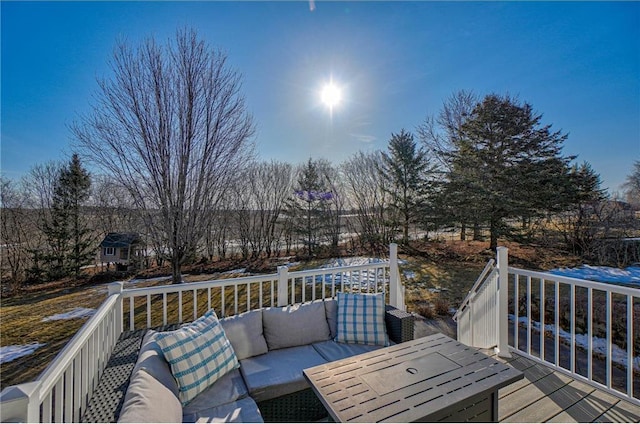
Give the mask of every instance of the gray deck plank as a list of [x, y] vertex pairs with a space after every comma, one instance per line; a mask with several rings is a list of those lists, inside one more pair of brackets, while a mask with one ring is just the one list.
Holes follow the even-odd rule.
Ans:
[[640, 422], [640, 406], [634, 405], [627, 401], [621, 400], [611, 408], [595, 420], [595, 422]]
[[565, 410], [549, 422], [571, 422], [574, 420], [577, 422], [593, 422], [605, 413], [612, 407], [619, 402], [619, 398], [602, 391], [595, 390], [583, 399]]
[[[499, 400], [499, 419], [512, 422], [527, 421], [522, 415], [522, 411], [533, 411], [538, 403], [545, 400], [550, 394], [568, 385], [572, 380], [564, 375], [551, 373], [522, 388]], [[543, 421], [543, 418], [533, 421]], [[511, 419], [515, 414], [516, 418]], [[552, 417], [550, 415], [547, 419]]]

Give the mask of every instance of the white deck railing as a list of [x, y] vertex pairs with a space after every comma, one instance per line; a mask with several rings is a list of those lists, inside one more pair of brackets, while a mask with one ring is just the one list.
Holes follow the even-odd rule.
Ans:
[[[640, 289], [629, 287], [595, 282], [509, 267], [506, 248], [498, 248], [497, 267], [491, 260], [453, 318], [458, 322], [458, 341], [480, 348], [495, 348], [501, 356], [509, 356], [509, 351], [515, 351], [524, 356], [639, 405], [640, 369], [640, 352], [633, 352], [640, 336], [640, 330], [634, 322], [640, 320]], [[508, 288], [508, 292], [499, 290], [501, 286]], [[596, 350], [596, 345], [605, 347]]]
[[193, 320], [213, 307], [221, 317], [267, 306], [279, 306], [332, 297], [337, 291], [350, 292], [385, 293], [387, 303], [405, 311], [404, 289], [400, 280], [397, 258], [397, 245], [391, 244], [389, 261], [369, 264], [291, 272], [285, 267], [279, 267], [277, 273], [238, 278], [142, 288], [123, 289], [123, 283], [110, 283], [108, 298], [58, 355], [36, 381], [5, 388], [0, 394], [0, 421], [47, 422], [76, 422], [80, 421], [114, 347], [123, 330], [133, 330]]

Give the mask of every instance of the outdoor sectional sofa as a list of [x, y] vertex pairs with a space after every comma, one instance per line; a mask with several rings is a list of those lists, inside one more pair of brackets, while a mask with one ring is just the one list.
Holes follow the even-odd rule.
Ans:
[[[338, 332], [338, 302], [335, 298], [281, 307], [268, 307], [224, 318], [219, 321], [240, 365], [224, 375], [186, 404], [180, 400], [178, 384], [157, 342], [159, 331], [146, 330], [117, 421], [126, 422], [252, 422], [315, 421], [326, 417], [326, 412], [302, 375], [303, 369], [378, 349], [384, 345], [339, 342], [335, 339], [345, 338]], [[413, 339], [413, 315], [383, 304], [385, 330], [391, 344]]]

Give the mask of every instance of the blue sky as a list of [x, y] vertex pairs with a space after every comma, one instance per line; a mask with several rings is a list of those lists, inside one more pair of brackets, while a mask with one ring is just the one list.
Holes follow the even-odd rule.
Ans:
[[[72, 151], [70, 124], [87, 110], [97, 89], [96, 78], [110, 76], [108, 63], [117, 40], [125, 38], [136, 45], [150, 35], [163, 42], [173, 36], [178, 28], [192, 27], [213, 46], [226, 50], [231, 65], [243, 74], [244, 93], [258, 129], [255, 139], [260, 157], [298, 163], [311, 157], [340, 162], [360, 150], [385, 149], [391, 135], [404, 128], [413, 132], [428, 114], [437, 114], [446, 98], [462, 88], [483, 95], [492, 93], [516, 95], [543, 115], [543, 122], [570, 134], [563, 152], [589, 162], [603, 178], [603, 186], [615, 191], [631, 172], [633, 160], [640, 160], [640, 2], [589, 2], [318, 2], [312, 12], [308, 2], [1, 2], [1, 172], [9, 178], [20, 178], [34, 165], [66, 158]], [[319, 90], [330, 79], [343, 88], [344, 101], [330, 113], [320, 101]]]

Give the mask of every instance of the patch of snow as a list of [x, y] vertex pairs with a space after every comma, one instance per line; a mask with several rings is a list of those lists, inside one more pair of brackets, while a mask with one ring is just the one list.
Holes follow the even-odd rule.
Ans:
[[[612, 354], [611, 361], [627, 367], [627, 351], [614, 344], [612, 346]], [[607, 353], [607, 340], [599, 337], [592, 337], [592, 350], [605, 356]], [[575, 345], [588, 350], [588, 343], [589, 339], [587, 334], [575, 334]], [[571, 333], [559, 328], [559, 338], [569, 344], [571, 343]], [[640, 355], [632, 359], [634, 371], [640, 371]], [[555, 336], [556, 329], [554, 325], [548, 324], [545, 327], [545, 331], [551, 333]], [[536, 321], [531, 321], [532, 327], [540, 332], [540, 323]], [[528, 321], [527, 317], [519, 317], [518, 322], [521, 324], [527, 325]], [[509, 314], [509, 320], [513, 321], [515, 317], [513, 314]]]
[[46, 317], [42, 319], [43, 322], [47, 321], [62, 320], [80, 318], [84, 318], [92, 316], [95, 312], [95, 309], [84, 308], [78, 307], [68, 312], [54, 315], [52, 316]]
[[238, 268], [240, 269], [236, 269], [228, 271], [223, 272], [220, 274], [245, 274], [246, 272], [246, 268]]
[[172, 276], [166, 276], [162, 277], [142, 278], [132, 279], [123, 283], [127, 284], [134, 284], [151, 281], [168, 281], [172, 280]]
[[640, 287], [640, 267], [636, 266], [632, 266], [624, 269], [618, 268], [599, 266], [582, 265], [581, 267], [575, 268], [563, 268], [550, 270], [549, 273], [568, 277], [594, 281], [598, 282], [622, 284], [636, 286]]
[[35, 342], [25, 345], [14, 345], [4, 346], [0, 347], [0, 364], [12, 361], [21, 357], [32, 354], [34, 351], [40, 347], [45, 346], [45, 344]]
[[406, 279], [414, 279], [416, 276], [416, 272], [412, 271], [403, 271], [403, 274]]
[[381, 258], [361, 257], [349, 257], [347, 258], [341, 258], [333, 259], [319, 267], [322, 269], [327, 268], [337, 267], [352, 266], [372, 264], [383, 263], [387, 261]]

